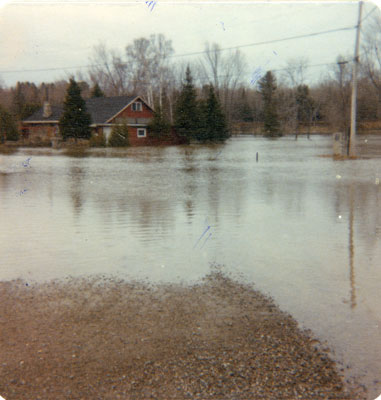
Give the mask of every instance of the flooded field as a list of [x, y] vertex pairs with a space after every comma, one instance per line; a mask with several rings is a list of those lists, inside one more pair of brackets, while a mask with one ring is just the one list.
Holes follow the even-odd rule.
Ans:
[[381, 280], [381, 215], [380, 200], [381, 161], [377, 138], [361, 138], [358, 148], [365, 158], [349, 161], [334, 161], [325, 155], [331, 154], [332, 144], [331, 137], [314, 137], [310, 140], [287, 138], [271, 141], [260, 138], [234, 138], [223, 145], [156, 148], [132, 148], [125, 150], [93, 150], [86, 154], [66, 154], [62, 151], [47, 149], [23, 149], [0, 157], [0, 280], [7, 281], [21, 278], [30, 285], [48, 280], [102, 275], [135, 281], [193, 284], [206, 276], [213, 265], [221, 265], [224, 272], [270, 295], [281, 308], [295, 317], [302, 327], [309, 328], [334, 351], [334, 358], [343, 363], [347, 374], [356, 376], [368, 389], [370, 400], [381, 394], [381, 295], [378, 285]]

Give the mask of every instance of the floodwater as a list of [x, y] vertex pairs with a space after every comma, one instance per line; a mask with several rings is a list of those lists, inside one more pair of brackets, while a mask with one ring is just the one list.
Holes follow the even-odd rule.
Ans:
[[224, 271], [272, 296], [279, 305], [334, 350], [336, 360], [342, 361], [347, 374], [356, 376], [369, 390], [369, 399], [375, 399], [381, 392], [381, 208], [381, 158], [375, 157], [375, 138], [361, 138], [361, 152], [371, 154], [371, 158], [337, 162], [323, 155], [331, 155], [332, 141], [330, 137], [314, 136], [310, 139], [285, 137], [275, 141], [252, 137], [235, 138], [222, 145], [200, 146], [196, 145], [160, 148], [96, 149], [85, 155], [78, 154], [68, 155], [63, 150], [41, 149], [23, 149], [0, 157], [0, 280], [24, 279], [30, 283], [71, 276], [110, 275], [132, 280], [193, 283], [207, 274], [213, 265], [222, 265]]

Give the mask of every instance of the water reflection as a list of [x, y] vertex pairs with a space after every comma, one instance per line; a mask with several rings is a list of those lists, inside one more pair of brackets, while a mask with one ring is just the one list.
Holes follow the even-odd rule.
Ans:
[[[339, 224], [347, 220], [348, 237], [347, 242], [348, 254], [347, 254], [349, 273], [350, 295], [349, 304], [352, 310], [357, 306], [356, 290], [356, 260], [363, 260], [367, 259], [372, 260], [378, 252], [378, 246], [380, 235], [379, 229], [381, 222], [381, 212], [378, 201], [380, 186], [375, 184], [368, 176], [366, 179], [356, 171], [349, 170], [341, 179], [335, 182], [333, 193], [334, 217]], [[332, 187], [328, 185], [325, 189], [329, 200]]]
[[74, 159], [68, 158], [70, 165], [68, 174], [67, 179], [69, 187], [69, 191], [72, 202], [75, 217], [79, 217], [84, 201], [82, 192], [84, 188], [84, 184], [86, 175], [85, 170], [83, 167], [83, 159], [81, 158], [73, 160]]
[[[310, 141], [282, 139], [276, 142], [253, 138], [233, 140], [222, 146], [183, 146], [164, 148], [139, 148], [94, 150], [81, 157], [64, 156], [56, 151], [29, 150], [21, 154], [6, 156], [1, 168], [19, 164], [21, 173], [0, 174], [0, 219], [2, 223], [1, 243], [0, 278], [9, 279], [26, 276], [38, 279], [80, 274], [108, 273], [134, 279], [147, 278], [151, 281], [194, 281], [208, 273], [211, 262], [215, 261], [273, 296], [283, 308], [325, 334], [337, 337], [338, 344], [348, 331], [362, 337], [364, 325], [374, 326], [381, 306], [377, 284], [381, 278], [378, 261], [381, 257], [379, 242], [381, 231], [380, 185], [374, 183], [380, 167], [379, 160], [338, 163], [316, 156], [331, 148], [330, 140], [315, 137]], [[352, 344], [355, 352], [361, 347], [359, 340], [345, 337], [342, 342]], [[20, 163], [32, 155], [32, 168], [26, 172]], [[23, 187], [26, 178], [30, 189], [23, 198], [16, 195]], [[364, 351], [377, 354], [377, 344], [370, 343]], [[356, 317], [362, 322], [349, 327], [348, 322]], [[211, 227], [195, 246], [207, 226]], [[256, 152], [261, 155], [256, 163]]]
[[197, 182], [198, 180], [197, 171], [195, 167], [195, 158], [194, 160], [195, 149], [192, 147], [185, 147], [181, 159], [180, 169], [188, 174], [187, 178], [184, 185], [184, 202], [183, 202], [188, 222], [188, 223], [192, 223], [193, 218], [195, 214], [195, 198], [197, 198]]
[[356, 300], [355, 277], [355, 267], [354, 263], [355, 257], [354, 234], [354, 196], [353, 194], [354, 190], [353, 185], [350, 185], [349, 190], [349, 242], [348, 246], [349, 254], [349, 268], [350, 274], [349, 272], [350, 284], [350, 303], [351, 309], [354, 309], [356, 305]]
[[0, 193], [6, 193], [8, 187], [11, 182], [11, 179], [8, 174], [4, 172], [0, 172]]

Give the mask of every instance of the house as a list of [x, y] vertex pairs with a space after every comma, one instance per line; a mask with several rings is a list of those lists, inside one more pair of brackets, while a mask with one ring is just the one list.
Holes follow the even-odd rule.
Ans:
[[[174, 133], [164, 141], [165, 143], [157, 137], [153, 137], [148, 131], [148, 125], [153, 117], [153, 109], [139, 96], [118, 96], [116, 97], [109, 97], [91, 98], [86, 100], [86, 104], [87, 110], [91, 116], [91, 129], [94, 136], [103, 134], [106, 140], [109, 140], [113, 126], [126, 122], [129, 130], [129, 142], [131, 146], [145, 145], [174, 144], [178, 144], [178, 139]], [[58, 123], [63, 111], [63, 106], [51, 106], [47, 101], [42, 108], [26, 119], [22, 121], [21, 130], [21, 135], [22, 139], [25, 143], [46, 145], [50, 145], [55, 141], [60, 139]]]

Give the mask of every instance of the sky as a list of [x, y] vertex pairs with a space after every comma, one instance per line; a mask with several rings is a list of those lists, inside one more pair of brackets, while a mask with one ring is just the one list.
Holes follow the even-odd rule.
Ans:
[[[3, 86], [12, 86], [18, 81], [28, 81], [38, 83], [64, 79], [79, 70], [86, 73], [94, 46], [102, 43], [124, 55], [125, 49], [134, 39], [160, 33], [172, 41], [176, 61], [194, 61], [198, 56], [180, 56], [187, 53], [203, 51], [206, 42], [219, 44], [221, 48], [229, 48], [341, 28], [356, 27], [358, 15], [358, 1], [325, 2], [227, 1], [177, 1], [155, 0], [150, 6], [145, 0], [123, 1], [105, 1], [73, 0], [59, 1], [0, 0], [0, 81]], [[290, 60], [306, 59], [310, 65], [335, 63], [339, 53], [351, 60], [354, 54], [355, 28], [304, 38], [244, 47], [240, 48], [246, 59], [248, 68], [246, 79], [250, 81], [258, 68], [275, 70], [284, 68]], [[306, 78], [312, 82], [323, 78], [331, 66], [309, 67]], [[374, 15], [380, 12], [378, 3], [364, 2], [363, 18], [370, 12]], [[363, 27], [372, 19], [367, 17]]]

